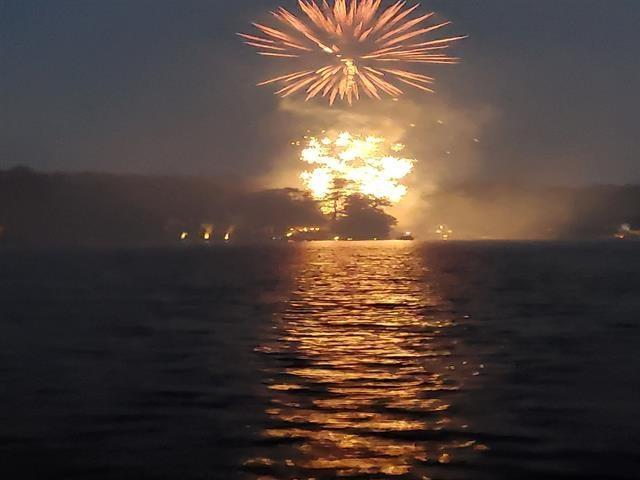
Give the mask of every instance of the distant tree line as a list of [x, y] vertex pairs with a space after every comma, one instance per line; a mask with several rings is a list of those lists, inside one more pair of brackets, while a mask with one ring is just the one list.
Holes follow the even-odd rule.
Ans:
[[5, 243], [24, 245], [61, 245], [160, 244], [175, 242], [182, 231], [197, 233], [203, 224], [210, 224], [217, 232], [229, 232], [232, 228], [235, 235], [248, 238], [266, 238], [290, 225], [321, 223], [325, 220], [315, 202], [305, 193], [292, 189], [281, 189], [255, 192], [231, 182], [219, 182], [212, 179], [193, 177], [173, 177], [97, 174], [40, 174], [21, 167], [0, 173], [0, 224], [3, 230], [2, 237]]
[[[292, 226], [319, 226], [343, 238], [388, 238], [396, 220], [382, 210], [385, 205], [375, 205], [367, 198], [352, 196], [343, 201], [339, 215], [323, 215], [318, 204], [305, 192], [295, 189], [280, 189], [255, 191], [236, 182], [197, 177], [179, 177], [99, 174], [41, 174], [22, 167], [0, 172], [0, 243], [17, 245], [115, 245], [175, 243], [181, 232], [195, 233], [204, 224], [211, 225], [217, 235], [233, 232], [234, 239], [245, 241], [261, 241], [279, 237]], [[640, 225], [640, 186], [601, 186], [578, 188], [485, 184], [467, 184], [448, 187], [426, 197], [421, 217], [427, 232], [431, 225], [446, 224], [454, 230], [454, 238], [603, 238], [611, 236], [621, 224]]]

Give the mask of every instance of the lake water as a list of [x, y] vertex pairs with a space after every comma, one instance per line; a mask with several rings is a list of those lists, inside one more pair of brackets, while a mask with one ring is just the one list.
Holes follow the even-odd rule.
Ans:
[[640, 474], [640, 243], [451, 243], [373, 242], [151, 250], [83, 250], [30, 253], [0, 252], [0, 474], [6, 479], [279, 479], [384, 478], [445, 480], [636, 479]]

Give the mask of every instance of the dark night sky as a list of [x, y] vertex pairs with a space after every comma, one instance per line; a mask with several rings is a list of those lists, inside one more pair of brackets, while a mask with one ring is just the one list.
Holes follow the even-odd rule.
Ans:
[[[247, 24], [278, 3], [269, 0], [0, 0], [0, 169], [22, 164], [45, 170], [93, 170], [117, 172], [260, 175], [272, 169], [278, 155], [302, 126], [291, 111], [284, 109], [268, 88], [253, 87], [274, 66], [243, 46], [234, 33], [249, 30]], [[412, 95], [404, 100], [424, 114], [425, 123], [416, 128], [430, 128], [430, 111], [443, 108], [460, 121], [469, 122], [480, 140], [473, 152], [465, 151], [465, 165], [473, 164], [474, 173], [487, 177], [525, 178], [554, 183], [640, 183], [640, 136], [637, 115], [640, 105], [640, 0], [437, 0], [422, 2], [455, 22], [450, 33], [466, 33], [472, 37], [455, 49], [464, 59], [464, 65], [436, 69], [438, 96]], [[417, 130], [410, 141], [427, 141], [434, 134]], [[450, 149], [455, 149], [460, 139], [450, 134]], [[352, 110], [365, 112], [371, 107], [363, 104]], [[386, 104], [372, 107], [383, 111]]]

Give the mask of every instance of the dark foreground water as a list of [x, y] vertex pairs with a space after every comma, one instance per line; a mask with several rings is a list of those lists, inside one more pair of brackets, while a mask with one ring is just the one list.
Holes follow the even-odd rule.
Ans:
[[340, 477], [370, 479], [638, 479], [640, 473], [640, 244], [419, 244], [368, 243], [178, 250], [0, 253], [0, 479], [327, 479]]

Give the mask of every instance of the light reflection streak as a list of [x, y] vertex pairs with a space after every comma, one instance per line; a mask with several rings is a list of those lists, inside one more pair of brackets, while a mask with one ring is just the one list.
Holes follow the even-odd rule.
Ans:
[[427, 478], [435, 466], [453, 463], [464, 450], [473, 451], [477, 443], [464, 432], [463, 421], [452, 413], [451, 396], [460, 392], [466, 374], [464, 368], [449, 369], [455, 344], [455, 324], [442, 306], [443, 302], [423, 279], [425, 273], [412, 248], [398, 244], [386, 244], [382, 247], [352, 248], [329, 243], [304, 247], [292, 297], [284, 313], [280, 316], [273, 341], [257, 348], [277, 363], [269, 372], [270, 407], [266, 411], [271, 421], [262, 433], [265, 440], [294, 449], [282, 458], [282, 450], [274, 451], [266, 462], [269, 466], [269, 478], [294, 478], [377, 477]]

